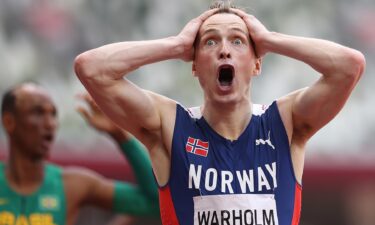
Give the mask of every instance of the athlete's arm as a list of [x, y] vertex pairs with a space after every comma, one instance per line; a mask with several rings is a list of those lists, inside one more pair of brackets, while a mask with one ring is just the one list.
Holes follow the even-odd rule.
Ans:
[[68, 206], [68, 214], [70, 209], [71, 210], [77, 209], [84, 205], [92, 205], [122, 213], [132, 215], [136, 215], [157, 216], [159, 212], [159, 208], [157, 199], [151, 199], [137, 186], [128, 183], [111, 181], [92, 171], [81, 168], [66, 168], [64, 171], [64, 185]]
[[301, 61], [309, 65], [322, 75], [316, 82], [309, 87], [296, 91], [278, 100], [278, 104], [283, 121], [286, 128], [291, 146], [293, 164], [298, 181], [301, 181], [303, 168], [304, 154], [304, 147], [309, 138], [322, 127], [335, 117], [344, 105], [353, 89], [363, 73], [365, 66], [365, 60], [363, 54], [353, 49], [328, 41], [317, 39], [292, 36], [268, 31], [255, 17], [234, 9], [233, 11], [243, 18], [249, 29], [250, 35], [255, 44], [257, 56], [261, 57], [270, 52], [287, 56]]
[[192, 59], [193, 55], [193, 46], [195, 38], [200, 26], [204, 20], [217, 10], [210, 10], [189, 22], [178, 36], [158, 40], [144, 41], [125, 42], [110, 44], [84, 53], [78, 56], [75, 61], [75, 70], [77, 75], [88, 91], [102, 110], [118, 125], [135, 135], [149, 150], [157, 180], [162, 186], [166, 183], [169, 177], [170, 161], [170, 153], [176, 108], [176, 103], [170, 99], [148, 91], [143, 90], [123, 77], [125, 75], [141, 66], [160, 61], [170, 59], [182, 59], [187, 61]]
[[[75, 61], [75, 70], [77, 75], [96, 102], [105, 113], [119, 125], [133, 133], [139, 133], [143, 130], [148, 131], [159, 131], [161, 128], [162, 114], [159, 108], [164, 108], [168, 104], [163, 101], [158, 101], [158, 95], [153, 95], [148, 92], [141, 89], [123, 77], [132, 71], [144, 65], [160, 61], [171, 59], [178, 59], [191, 60], [193, 55], [193, 44], [198, 30], [202, 22], [209, 16], [213, 14], [216, 10], [210, 10], [188, 23], [178, 36], [157, 40], [126, 42], [116, 43], [103, 46], [86, 52], [78, 56]], [[174, 111], [173, 107], [169, 108]]]
[[120, 148], [121, 151], [127, 159], [135, 175], [139, 187], [151, 200], [157, 202], [158, 200], [158, 195], [157, 188], [153, 174], [150, 159], [144, 146], [129, 133], [115, 125], [98, 107], [97, 105], [88, 93], [84, 93], [77, 95], [77, 97], [87, 103], [88, 108], [81, 106], [77, 107], [77, 109], [90, 126], [97, 130], [108, 134], [117, 144]]
[[291, 107], [293, 122], [293, 133], [296, 137], [293, 141], [299, 141], [303, 144], [317, 131], [335, 117], [344, 105], [353, 89], [364, 71], [365, 63], [364, 56], [359, 52], [332, 42], [309, 38], [304, 38], [272, 33], [267, 41], [267, 44], [270, 51], [297, 59], [306, 63], [322, 75], [314, 84], [307, 88], [301, 90], [295, 94], [295, 98], [292, 99]]
[[156, 202], [158, 201], [158, 194], [157, 187], [152, 171], [151, 162], [148, 155], [147, 156], [147, 151], [141, 143], [132, 136], [129, 140], [123, 141], [119, 143], [121, 150], [128, 160], [128, 161], [133, 169], [138, 185], [143, 192], [152, 200]]
[[289, 96], [293, 122], [293, 134], [298, 133], [303, 143], [308, 139], [318, 130], [330, 121], [341, 109], [364, 71], [365, 65], [365, 60], [363, 54], [358, 51], [329, 41], [317, 39], [292, 36], [268, 31], [255, 17], [234, 9], [234, 11], [242, 17], [248, 26], [251, 37], [255, 44], [257, 55], [261, 57], [270, 52], [287, 56], [303, 62], [309, 65], [322, 75], [319, 80], [309, 87], [305, 88], [293, 93]]

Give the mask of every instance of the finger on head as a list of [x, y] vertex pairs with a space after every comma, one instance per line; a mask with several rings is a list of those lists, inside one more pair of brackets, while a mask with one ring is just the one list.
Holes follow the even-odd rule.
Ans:
[[209, 17], [213, 15], [219, 11], [220, 10], [216, 8], [214, 9], [210, 9], [206, 11], [199, 16], [199, 20], [200, 19], [203, 21], [207, 19]]
[[230, 8], [230, 11], [239, 16], [242, 18], [246, 17], [248, 14], [245, 12], [239, 9], [234, 8]]

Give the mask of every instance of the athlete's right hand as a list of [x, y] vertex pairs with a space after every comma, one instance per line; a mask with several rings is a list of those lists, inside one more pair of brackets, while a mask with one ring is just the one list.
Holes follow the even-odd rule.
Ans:
[[183, 51], [179, 57], [181, 59], [188, 62], [188, 61], [192, 61], [194, 56], [194, 42], [198, 33], [200, 27], [205, 20], [214, 14], [219, 10], [217, 9], [211, 9], [206, 11], [199, 16], [193, 19], [185, 25], [185, 26], [182, 30], [176, 37], [179, 42], [179, 46], [180, 44], [183, 48]]

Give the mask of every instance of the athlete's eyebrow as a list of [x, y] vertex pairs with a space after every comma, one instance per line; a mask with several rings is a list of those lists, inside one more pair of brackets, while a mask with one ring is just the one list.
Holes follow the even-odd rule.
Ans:
[[[217, 28], [208, 28], [201, 33], [203, 34], [198, 34], [194, 43], [194, 46], [201, 41], [204, 36], [209, 34], [212, 33], [216, 34], [220, 32], [219, 31]], [[238, 27], [235, 26], [230, 28], [232, 31], [239, 32], [246, 36], [248, 40], [250, 40], [249, 35], [249, 34], [242, 29]]]
[[207, 34], [210, 33], [218, 33], [218, 30], [214, 28], [210, 28], [206, 30], [201, 34], [201, 38], [202, 37]]
[[232, 28], [231, 29], [231, 30], [240, 32], [247, 36], [250, 35], [242, 29], [238, 27], [234, 27]]
[[[219, 33], [219, 30], [215, 28], [210, 28], [206, 30], [199, 36], [202, 37], [206, 35], [206, 34], [213, 33]], [[233, 31], [239, 32], [245, 35], [246, 36], [250, 35], [242, 29], [238, 27], [231, 27], [230, 30]]]
[[210, 28], [208, 29], [203, 31], [202, 34], [197, 33], [199, 34], [197, 35], [195, 40], [194, 45], [195, 47], [197, 44], [197, 43], [201, 42], [203, 36], [204, 37], [206, 35], [208, 35], [210, 33], [218, 33], [218, 30], [214, 28]]

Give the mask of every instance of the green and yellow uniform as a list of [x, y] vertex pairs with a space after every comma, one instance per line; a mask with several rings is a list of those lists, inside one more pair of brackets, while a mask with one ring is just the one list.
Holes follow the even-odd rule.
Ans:
[[[62, 176], [63, 170], [56, 166], [46, 163], [44, 170], [45, 175], [42, 183], [38, 190], [32, 194], [28, 195], [22, 195], [14, 191], [8, 184], [5, 174], [5, 165], [0, 161], [0, 225], [66, 225], [66, 201]], [[159, 218], [159, 210], [157, 186], [152, 173], [151, 162], [147, 155], [146, 148], [133, 138], [120, 144], [121, 151], [123, 152], [134, 171], [138, 184], [137, 186], [130, 183], [118, 182], [114, 183], [113, 205], [112, 210], [118, 213]]]
[[65, 225], [66, 213], [66, 202], [62, 177], [62, 170], [58, 167], [47, 163], [44, 168], [44, 177], [41, 186], [33, 193], [29, 195], [21, 195], [12, 190], [7, 181], [5, 174], [4, 164], [0, 162], [0, 225]]

